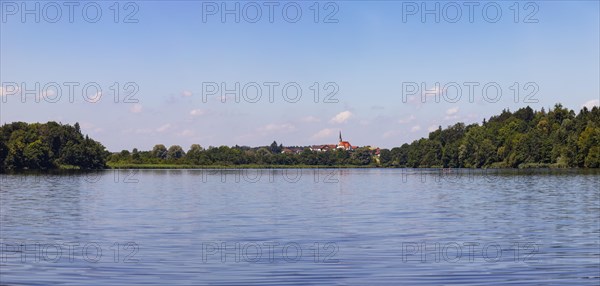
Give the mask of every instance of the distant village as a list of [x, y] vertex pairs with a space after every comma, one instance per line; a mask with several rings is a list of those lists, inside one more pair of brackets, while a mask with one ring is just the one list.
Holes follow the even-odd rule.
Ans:
[[[355, 150], [359, 148], [359, 146], [353, 145], [348, 141], [343, 141], [341, 130], [339, 136], [339, 140], [337, 144], [324, 144], [308, 146], [284, 147], [281, 152], [287, 154], [299, 154], [308, 147], [311, 151], [318, 152], [325, 152], [334, 150], [339, 149], [347, 151], [351, 151]], [[370, 150], [374, 151], [373, 155], [379, 156], [380, 152], [380, 148], [377, 147], [365, 146]]]

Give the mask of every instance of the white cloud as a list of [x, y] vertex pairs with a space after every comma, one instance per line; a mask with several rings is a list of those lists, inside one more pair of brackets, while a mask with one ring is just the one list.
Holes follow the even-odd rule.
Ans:
[[587, 107], [587, 109], [591, 109], [595, 106], [600, 106], [600, 100], [596, 99], [592, 100], [590, 100], [586, 102], [582, 105], [582, 109], [583, 107]]
[[334, 129], [326, 128], [327, 129], [323, 129], [316, 133], [310, 138], [315, 139], [322, 139], [330, 137], [334, 135], [335, 134], [335, 130]]
[[9, 90], [2, 86], [0, 86], [0, 96], [16, 95], [20, 93], [20, 88], [19, 86], [15, 86], [11, 85], [14, 89]]
[[143, 109], [141, 104], [135, 104], [130, 108], [130, 112], [134, 113], [138, 113], [142, 112], [142, 108]]
[[194, 135], [196, 133], [192, 130], [187, 129], [185, 130], [181, 131], [183, 132], [178, 133], [179, 136], [185, 137], [189, 137]]
[[191, 110], [189, 114], [192, 116], [200, 116], [205, 114], [205, 111], [201, 109], [195, 109]]
[[420, 130], [421, 130], [421, 129], [420, 125], [416, 125], [412, 127], [410, 131], [412, 132], [416, 132]]
[[413, 104], [420, 104], [421, 102], [420, 98], [417, 98], [419, 97], [412, 95], [414, 96], [409, 96], [407, 100], [408, 103]]
[[398, 120], [399, 125], [400, 124], [403, 124], [408, 123], [416, 119], [417, 118], [413, 115], [408, 116], [410, 117], [403, 118]]
[[446, 111], [446, 115], [444, 118], [444, 120], [448, 121], [451, 120], [455, 120], [459, 118], [458, 114], [459, 110], [459, 107], [453, 107], [455, 108], [451, 108]]
[[353, 116], [353, 114], [349, 111], [344, 111], [338, 114], [329, 121], [332, 123], [342, 123], [346, 122], [349, 118]]
[[266, 132], [282, 132], [293, 131], [295, 128], [296, 127], [291, 124], [287, 123], [281, 124], [276, 124], [273, 123], [269, 124], [260, 128], [259, 127], [259, 131]]
[[156, 129], [157, 132], [162, 132], [160, 133], [167, 131], [171, 126], [171, 124], [165, 124]]
[[310, 123], [314, 123], [322, 121], [318, 118], [313, 116], [306, 116], [301, 119], [302, 122]]
[[182, 92], [182, 96], [187, 97], [191, 97], [193, 95], [191, 91], [188, 91], [186, 90]]
[[456, 115], [454, 114], [458, 113], [459, 109], [459, 107], [454, 107], [452, 108], [451, 108], [446, 111], [446, 115]]
[[100, 127], [95, 126], [93, 123], [82, 121], [84, 122], [80, 122], [80, 126], [82, 130], [85, 130], [85, 132], [97, 133], [101, 133], [105, 131], [105, 129]]
[[439, 127], [440, 126], [432, 125], [428, 127], [428, 131], [431, 132], [432, 132], [438, 129]]
[[45, 91], [42, 91], [40, 94], [40, 98], [45, 98], [50, 97], [48, 98], [55, 99], [53, 98], [56, 94], [56, 92], [54, 90], [49, 90]]

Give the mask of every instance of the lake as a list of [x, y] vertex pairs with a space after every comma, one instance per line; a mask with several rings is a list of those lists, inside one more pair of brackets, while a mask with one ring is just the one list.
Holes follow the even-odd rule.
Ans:
[[158, 285], [341, 284], [361, 285], [390, 284], [399, 285], [482, 284], [505, 285], [600, 285], [600, 172], [576, 170], [452, 170], [448, 172], [432, 169], [325, 169], [249, 170], [109, 170], [90, 173], [2, 174], [0, 196], [0, 284], [19, 285], [80, 284], [114, 285], [133, 284]]

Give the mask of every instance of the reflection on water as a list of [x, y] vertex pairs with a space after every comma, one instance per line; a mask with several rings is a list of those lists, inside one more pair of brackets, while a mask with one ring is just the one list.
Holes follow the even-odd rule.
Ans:
[[493, 170], [489, 171], [457, 170], [448, 171], [403, 169], [292, 169], [288, 170], [114, 170], [91, 173], [15, 174], [2, 175], [0, 195], [0, 284], [89, 284], [194, 284], [353, 284], [358, 285], [381, 284], [433, 285], [444, 284], [555, 284], [598, 285], [600, 281], [600, 196], [598, 171], [555, 170], [538, 171]]

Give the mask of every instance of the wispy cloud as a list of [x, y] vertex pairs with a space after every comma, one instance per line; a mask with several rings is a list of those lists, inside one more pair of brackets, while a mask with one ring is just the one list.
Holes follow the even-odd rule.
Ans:
[[104, 128], [98, 127], [93, 124], [89, 122], [85, 122], [85, 121], [80, 123], [81, 129], [86, 131], [84, 132], [101, 133], [105, 131], [105, 129]]
[[0, 86], [0, 96], [19, 95], [20, 93], [20, 87], [18, 86], [11, 85], [11, 88], [9, 89], [3, 86]]
[[409, 116], [398, 120], [399, 125], [400, 124], [405, 124], [411, 122], [417, 118], [413, 115], [411, 115]]
[[295, 130], [295, 126], [291, 124], [287, 123], [280, 124], [272, 123], [270, 124], [269, 124], [259, 128], [259, 131], [267, 133], [270, 132], [287, 132]]
[[171, 128], [171, 124], [165, 124], [156, 129], [157, 132], [161, 133], [166, 131]]
[[455, 107], [448, 109], [446, 112], [447, 115], [453, 115], [457, 113], [458, 113], [459, 109], [459, 107]]
[[192, 116], [200, 116], [205, 114], [205, 111], [201, 109], [195, 109], [191, 110], [189, 114]]
[[421, 130], [421, 126], [420, 125], [416, 125], [412, 127], [410, 131], [412, 132], [416, 132], [420, 130]]
[[177, 134], [179, 136], [185, 137], [189, 137], [195, 135], [195, 132], [194, 131], [189, 129], [186, 129], [182, 131]]
[[330, 128], [326, 128], [319, 131], [310, 137], [313, 139], [321, 139], [328, 138], [334, 135], [335, 134], [335, 130]]
[[339, 124], [347, 122], [353, 115], [350, 111], [344, 111], [339, 113], [329, 121], [332, 123], [337, 123]]
[[318, 118], [314, 116], [307, 116], [300, 119], [302, 120], [300, 121], [308, 123], [314, 123], [322, 121]]
[[[57, 93], [53, 90], [44, 90], [46, 91], [42, 91], [39, 93], [39, 97], [40, 99], [44, 99], [49, 98], [47, 99], [52, 100], [56, 94]], [[96, 97], [94, 97], [89, 100], [92, 102], [97, 102]]]
[[141, 104], [135, 104], [130, 108], [130, 112], [135, 113], [141, 113], [143, 109]]
[[594, 99], [586, 102], [582, 105], [582, 109], [584, 107], [588, 107], [586, 108], [591, 109], [595, 106], [600, 106], [600, 100], [596, 99]]
[[446, 111], [446, 115], [444, 118], [444, 120], [454, 120], [458, 118], [459, 107], [454, 107], [447, 110]]

